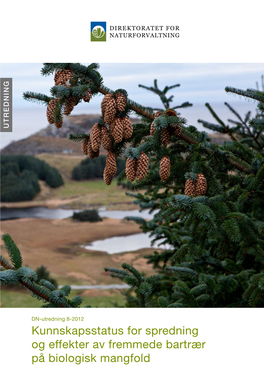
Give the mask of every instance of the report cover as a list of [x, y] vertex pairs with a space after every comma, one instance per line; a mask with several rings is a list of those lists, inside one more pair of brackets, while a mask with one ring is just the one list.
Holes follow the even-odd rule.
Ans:
[[22, 365], [30, 371], [66, 369], [123, 371], [170, 368], [210, 371], [236, 370], [261, 369], [261, 341], [264, 294], [263, 286], [264, 242], [263, 188], [264, 180], [263, 136], [264, 100], [264, 62], [261, 47], [261, 28], [259, 4], [256, 0], [247, 9], [237, 2], [223, 3], [212, 9], [208, 0], [189, 4], [148, 2], [88, 4], [84, 1], [57, 3], [49, 1], [41, 8], [31, 1], [24, 3], [12, 1], [4, 8], [11, 12], [1, 25], [1, 38], [5, 47], [0, 62], [1, 94], [1, 272], [1, 345], [2, 367], [14, 371]]

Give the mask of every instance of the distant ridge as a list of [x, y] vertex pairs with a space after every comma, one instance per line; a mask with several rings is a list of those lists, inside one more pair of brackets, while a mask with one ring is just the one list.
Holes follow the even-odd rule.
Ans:
[[1, 150], [1, 154], [17, 154], [36, 155], [42, 153], [50, 153], [55, 154], [59, 153], [72, 154], [81, 154], [81, 148], [79, 143], [74, 143], [68, 139], [70, 133], [89, 133], [93, 125], [99, 120], [100, 116], [99, 114], [89, 115], [73, 115], [68, 117], [64, 117], [62, 128], [58, 129], [53, 125], [49, 125], [45, 128], [32, 135], [27, 138], [13, 142]]

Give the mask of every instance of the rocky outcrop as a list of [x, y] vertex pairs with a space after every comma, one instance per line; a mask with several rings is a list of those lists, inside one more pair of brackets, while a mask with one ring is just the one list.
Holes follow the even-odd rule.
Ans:
[[64, 117], [63, 124], [62, 128], [58, 129], [52, 124], [33, 135], [36, 136], [43, 137], [64, 138], [68, 138], [70, 133], [89, 133], [93, 125], [99, 120], [100, 116], [98, 115], [73, 115], [68, 117]]
[[98, 115], [72, 115], [64, 118], [62, 128], [58, 129], [53, 125], [50, 125], [25, 139], [13, 142], [1, 150], [1, 154], [17, 154], [36, 155], [42, 153], [50, 153], [55, 154], [59, 153], [72, 154], [82, 154], [79, 143], [74, 143], [68, 139], [70, 133], [90, 133], [92, 126], [99, 120], [100, 116]]

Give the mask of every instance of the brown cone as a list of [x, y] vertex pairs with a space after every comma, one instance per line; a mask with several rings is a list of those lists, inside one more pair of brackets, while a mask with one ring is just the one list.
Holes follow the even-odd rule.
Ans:
[[88, 155], [88, 140], [90, 139], [86, 138], [82, 141], [81, 148], [84, 155]]
[[205, 194], [207, 190], [207, 182], [205, 176], [202, 174], [197, 174], [196, 186], [195, 190], [196, 192], [196, 196], [198, 196], [205, 195]]
[[117, 170], [116, 159], [115, 155], [112, 151], [108, 151], [107, 153], [106, 162], [107, 173], [109, 173], [112, 177], [116, 174]]
[[56, 105], [56, 101], [55, 99], [51, 99], [48, 104], [46, 113], [47, 119], [50, 124], [53, 124], [55, 120], [54, 119], [54, 110]]
[[115, 122], [113, 120], [113, 122], [109, 124], [109, 128], [111, 136], [113, 136], [115, 126]]
[[[155, 131], [154, 120], [151, 124], [150, 129], [150, 135], [154, 135]], [[154, 119], [155, 119], [163, 114], [159, 111], [157, 111], [154, 115]]]
[[159, 174], [162, 181], [166, 181], [170, 175], [170, 158], [168, 156], [164, 156], [161, 160], [159, 170]]
[[60, 77], [62, 73], [62, 71], [63, 70], [59, 69], [55, 71], [54, 78], [55, 85], [59, 85], [60, 83], [60, 79], [61, 81]]
[[158, 111], [154, 114], [154, 119], [155, 119], [163, 114], [161, 113], [163, 112]]
[[165, 113], [166, 115], [170, 117], [171, 116], [177, 116], [177, 115], [174, 110], [167, 110]]
[[120, 143], [122, 141], [123, 137], [124, 128], [123, 125], [123, 120], [120, 118], [115, 118], [114, 125], [112, 133], [113, 138], [116, 143]]
[[182, 130], [181, 126], [177, 125], [175, 129], [174, 127], [173, 134], [176, 138], [177, 137], [181, 136], [182, 132]]
[[102, 115], [104, 115], [107, 104], [108, 101], [112, 98], [113, 98], [112, 94], [109, 94], [109, 93], [105, 95], [101, 103], [101, 107]]
[[185, 192], [184, 190], [185, 195], [192, 196], [196, 196], [195, 186], [195, 182], [193, 180], [189, 179], [187, 181], [186, 179], [185, 188]]
[[94, 152], [98, 152], [100, 148], [101, 144], [101, 130], [98, 124], [99, 123], [95, 123], [91, 130], [90, 137], [92, 148]]
[[104, 120], [107, 124], [111, 124], [114, 120], [116, 115], [117, 108], [116, 110], [116, 102], [114, 98], [112, 96], [107, 102], [104, 114]]
[[76, 103], [76, 98], [72, 96], [70, 97], [69, 98], [65, 100], [64, 111], [64, 115], [68, 116], [69, 115], [70, 115]]
[[64, 85], [68, 82], [67, 81], [73, 78], [73, 74], [69, 69], [65, 70], [57, 69], [54, 76], [55, 85]]
[[122, 112], [123, 111], [125, 110], [126, 104], [126, 98], [124, 94], [120, 92], [117, 92], [116, 95], [116, 104], [117, 110]]
[[89, 102], [91, 98], [92, 94], [90, 90], [88, 90], [82, 97], [85, 102]]
[[105, 124], [101, 127], [102, 141], [102, 145], [105, 150], [111, 150], [112, 146], [112, 142], [110, 134]]
[[170, 141], [170, 137], [171, 137], [170, 135], [169, 126], [165, 127], [165, 128], [161, 130], [161, 140], [162, 144], [166, 146], [168, 145]]
[[135, 180], [136, 176], [137, 160], [138, 159], [133, 159], [127, 158], [126, 162], [126, 166], [125, 170], [127, 178], [131, 182]]
[[143, 180], [146, 175], [148, 171], [149, 161], [147, 155], [143, 152], [141, 152], [141, 154], [138, 160], [137, 161], [137, 165], [136, 176], [138, 180]]
[[99, 156], [100, 152], [99, 150], [96, 152], [93, 151], [91, 142], [90, 137], [87, 144], [87, 153], [90, 159], [91, 159], [95, 158]]
[[154, 120], [151, 124], [150, 129], [150, 134], [151, 136], [154, 135], [155, 131]]
[[113, 177], [109, 171], [108, 167], [105, 167], [104, 169], [103, 178], [106, 185], [110, 185], [112, 181]]
[[133, 133], [133, 127], [131, 122], [129, 118], [130, 117], [125, 117], [121, 120], [123, 120], [123, 130], [124, 128], [123, 135], [124, 139], [129, 140], [131, 137]]

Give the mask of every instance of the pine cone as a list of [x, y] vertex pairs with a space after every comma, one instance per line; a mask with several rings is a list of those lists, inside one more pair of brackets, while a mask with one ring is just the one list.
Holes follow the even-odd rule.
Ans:
[[67, 81], [73, 78], [73, 72], [72, 74], [71, 70], [65, 70], [57, 69], [54, 76], [55, 85], [64, 85], [68, 82]]
[[161, 160], [159, 170], [159, 174], [162, 181], [166, 181], [170, 175], [170, 158], [167, 156], [163, 156], [163, 158]]
[[54, 112], [56, 104], [56, 100], [55, 99], [51, 99], [48, 104], [46, 113], [47, 119], [50, 124], [53, 124], [55, 120], [54, 119]]
[[182, 132], [182, 127], [178, 125], [177, 126], [173, 128], [173, 134], [176, 138], [177, 137], [181, 136]]
[[87, 145], [87, 153], [90, 159], [92, 159], [98, 157], [100, 153], [100, 150], [99, 150], [96, 152], [94, 152], [92, 148], [91, 139], [89, 138]]
[[91, 98], [92, 94], [90, 90], [88, 90], [82, 97], [85, 102], [89, 102]]
[[72, 96], [70, 97], [69, 98], [65, 100], [64, 111], [64, 115], [68, 116], [69, 115], [70, 115], [76, 103], [76, 98]]
[[120, 143], [122, 141], [123, 137], [124, 128], [123, 126], [123, 122], [121, 118], [115, 118], [114, 125], [112, 133], [113, 138], [116, 143]]
[[126, 98], [124, 94], [120, 92], [117, 92], [116, 95], [116, 104], [117, 110], [122, 112], [123, 111], [125, 110], [126, 104]]
[[107, 124], [111, 124], [114, 120], [116, 115], [117, 108], [116, 110], [116, 102], [114, 98], [113, 97], [109, 99], [108, 99], [105, 110], [104, 115], [104, 120]]
[[207, 182], [205, 176], [202, 174], [197, 174], [196, 187], [195, 186], [196, 196], [198, 196], [205, 195], [205, 194], [207, 190]]
[[109, 170], [106, 166], [104, 169], [103, 178], [106, 185], [110, 185], [112, 181], [113, 177], [109, 171]]
[[[151, 124], [150, 130], [150, 134], [151, 136], [154, 135], [155, 131], [154, 120]], [[154, 114], [154, 119], [155, 119], [163, 114], [161, 113], [163, 112], [158, 111]]]
[[154, 120], [151, 124], [150, 129], [150, 135], [153, 136], [155, 132]]
[[112, 151], [108, 151], [107, 154], [106, 160], [106, 164], [107, 174], [109, 174], [113, 177], [116, 174], [117, 170], [116, 159], [115, 155]]
[[126, 166], [125, 170], [127, 179], [132, 182], [133, 181], [134, 181], [136, 177], [137, 159], [134, 158], [134, 159], [127, 158], [126, 162]]
[[169, 126], [165, 127], [165, 128], [161, 130], [161, 139], [162, 145], [163, 143], [166, 147], [169, 144], [171, 136], [170, 135]]
[[110, 134], [105, 124], [101, 127], [102, 141], [102, 145], [105, 150], [111, 150], [112, 146], [112, 142]]
[[100, 148], [101, 144], [101, 130], [98, 124], [99, 123], [95, 123], [91, 130], [90, 136], [92, 148], [94, 152], [98, 152]]
[[168, 117], [173, 116], [177, 116], [176, 112], [175, 111], [170, 109], [171, 110], [168, 110], [165, 112], [166, 116], [170, 116]]
[[66, 80], [67, 79], [66, 81], [71, 80], [73, 78], [73, 74], [71, 70], [64, 70], [64, 75]]
[[163, 112], [158, 111], [154, 114], [154, 119], [155, 119], [163, 114], [161, 113]]
[[113, 122], [109, 124], [109, 128], [111, 136], [113, 136], [115, 125], [115, 121], [113, 121]]
[[147, 155], [143, 152], [141, 152], [141, 154], [138, 160], [137, 159], [137, 163], [136, 176], [138, 180], [143, 180], [146, 175], [148, 171], [149, 161]]
[[63, 70], [59, 69], [55, 71], [54, 78], [55, 86], [60, 85], [60, 77], [62, 73], [62, 71]]
[[185, 188], [185, 192], [184, 190], [185, 195], [191, 196], [195, 197], [196, 195], [195, 186], [195, 182], [193, 180], [189, 179], [187, 181], [186, 179]]
[[109, 93], [105, 95], [101, 103], [101, 107], [102, 115], [104, 115], [107, 104], [110, 99], [113, 98], [112, 94]]
[[124, 117], [123, 119], [122, 117], [123, 125], [123, 135], [124, 139], [129, 140], [131, 137], [133, 133], [133, 127], [131, 121], [129, 117]]
[[86, 138], [82, 141], [81, 148], [84, 155], [88, 155], [88, 140], [90, 139]]

